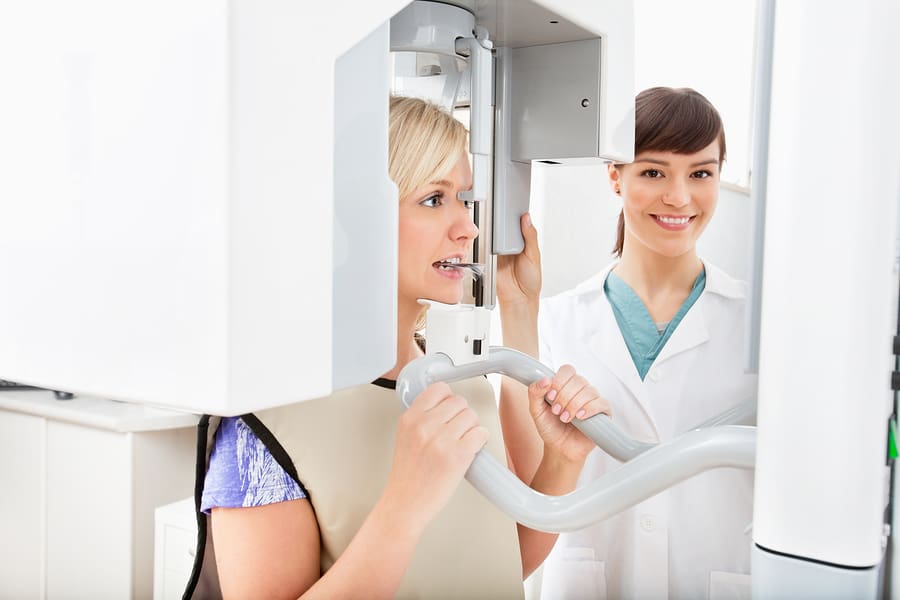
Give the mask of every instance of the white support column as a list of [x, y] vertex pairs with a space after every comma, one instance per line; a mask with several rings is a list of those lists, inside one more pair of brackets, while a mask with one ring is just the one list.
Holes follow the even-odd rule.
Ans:
[[844, 3], [804, 1], [783, 2], [776, 4], [760, 349], [758, 439], [754, 531], [754, 597], [851, 597], [871, 597], [877, 587], [884, 546], [887, 422], [891, 409], [891, 341], [895, 326], [894, 268], [898, 202], [900, 198], [900, 111], [900, 38], [896, 34], [900, 5], [889, 0], [871, 1], [848, 7]]

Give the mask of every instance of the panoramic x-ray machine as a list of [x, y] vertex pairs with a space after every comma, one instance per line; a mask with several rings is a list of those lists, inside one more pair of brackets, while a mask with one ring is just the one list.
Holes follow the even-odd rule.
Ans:
[[[134, 3], [121, 4], [51, 2], [56, 19], [45, 20], [46, 6], [17, 5], [0, 8], [0, 46], [7, 92], [0, 96], [0, 220], [0, 268], [13, 284], [0, 295], [0, 377], [54, 389], [227, 416], [322, 395], [373, 379], [393, 366], [396, 342], [396, 189], [387, 177], [387, 98], [390, 92], [427, 96], [468, 114], [480, 237], [471, 261], [486, 265], [466, 307], [431, 307], [428, 356], [404, 369], [397, 390], [406, 404], [428, 383], [499, 371], [528, 383], [548, 373], [545, 367], [513, 351], [488, 346], [486, 314], [493, 303], [492, 256], [521, 250], [517, 219], [527, 208], [531, 163], [590, 164], [630, 160], [633, 149], [633, 17], [630, 2], [561, 0], [462, 2], [339, 2], [313, 10], [294, 2]], [[754, 191], [758, 211], [750, 369], [759, 369], [759, 449], [756, 428], [732, 425], [753, 419], [756, 407], [743, 406], [659, 446], [632, 439], [602, 415], [579, 425], [601, 448], [623, 461], [621, 469], [567, 496], [549, 497], [532, 492], [489, 456], [478, 456], [466, 477], [513, 517], [536, 528], [565, 532], [601, 520], [699, 471], [722, 466], [756, 467], [753, 582], [754, 597], [878, 597], [885, 588], [883, 567], [889, 529], [886, 449], [891, 411], [889, 331], [895, 328], [897, 207], [900, 196], [900, 157], [893, 139], [898, 130], [898, 39], [887, 24], [900, 22], [897, 7], [887, 1], [867, 3], [852, 13], [810, 2], [784, 5], [761, 1], [756, 85]]]
[[[494, 371], [530, 383], [553, 373], [529, 357], [504, 348], [488, 348], [488, 308], [493, 302], [493, 256], [518, 252], [523, 248], [518, 219], [527, 210], [531, 160], [551, 164], [599, 164], [630, 161], [633, 154], [633, 102], [629, 76], [613, 81], [603, 77], [608, 63], [632, 64], [630, 7], [619, 6], [620, 15], [606, 15], [607, 36], [495, 50], [489, 31], [477, 23], [475, 15], [461, 8], [434, 2], [413, 2], [390, 22], [391, 49], [396, 53], [395, 87], [400, 93], [426, 97], [452, 110], [461, 105], [469, 109], [470, 148], [473, 158], [473, 188], [470, 198], [480, 205], [475, 217], [482, 233], [476, 241], [473, 260], [488, 267], [474, 280], [473, 305], [445, 306], [432, 302], [427, 315], [428, 357], [408, 365], [398, 376], [398, 393], [406, 406], [431, 382], [463, 379]], [[486, 496], [520, 522], [536, 528], [554, 531], [574, 530], [606, 518], [702, 470], [723, 466], [752, 468], [756, 434], [751, 428], [717, 427], [702, 424], [663, 449], [631, 439], [606, 417], [601, 416], [576, 424], [603, 449], [626, 463], [618, 471], [563, 497], [551, 497], [533, 491], [485, 451], [478, 454], [466, 478]], [[737, 423], [755, 417], [755, 402], [716, 418], [716, 424]], [[544, 17], [550, 26], [559, 19]]]

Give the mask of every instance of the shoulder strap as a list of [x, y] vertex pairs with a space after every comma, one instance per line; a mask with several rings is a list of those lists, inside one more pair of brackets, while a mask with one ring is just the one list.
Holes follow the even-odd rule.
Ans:
[[[214, 568], [214, 556], [207, 557], [206, 551], [208, 538], [208, 518], [200, 509], [209, 451], [211, 447], [210, 436], [214, 435], [220, 421], [217, 417], [213, 427], [210, 432], [211, 415], [202, 415], [197, 425], [197, 448], [195, 470], [195, 487], [194, 492], [195, 510], [197, 522], [197, 541], [195, 557], [190, 577], [183, 595], [183, 600], [188, 600], [194, 597], [205, 561], [208, 558]], [[207, 595], [202, 593], [200, 597], [204, 597]]]
[[256, 437], [261, 440], [273, 457], [285, 471], [299, 486], [305, 496], [309, 499], [309, 494], [299, 477], [295, 466], [288, 453], [277, 439], [265, 425], [261, 422], [257, 416], [251, 413], [247, 413], [240, 417], [251, 429]]

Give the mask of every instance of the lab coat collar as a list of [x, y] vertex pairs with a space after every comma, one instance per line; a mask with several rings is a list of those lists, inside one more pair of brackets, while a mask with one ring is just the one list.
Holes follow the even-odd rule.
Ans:
[[[746, 294], [745, 283], [736, 279], [709, 261], [701, 259], [703, 267], [706, 271], [706, 285], [703, 291], [733, 299], [744, 298]], [[609, 264], [601, 271], [577, 285], [573, 291], [574, 294], [579, 295], [603, 290], [603, 282], [619, 261], [615, 261]]]
[[618, 263], [614, 262], [598, 273], [574, 288], [573, 293], [579, 301], [591, 304], [594, 308], [588, 312], [592, 317], [592, 322], [586, 324], [586, 330], [591, 332], [588, 342], [590, 349], [599, 360], [621, 383], [638, 402], [655, 437], [654, 441], [659, 441], [659, 432], [651, 411], [643, 400], [644, 383], [641, 379], [619, 330], [613, 311], [603, 291], [603, 283], [611, 269]]
[[705, 315], [709, 313], [704, 308], [705, 304], [710, 302], [710, 297], [715, 295], [730, 299], [743, 299], [745, 295], [745, 283], [735, 279], [711, 263], [704, 261], [706, 280], [704, 291], [685, 315], [653, 363], [660, 363], [680, 353], [705, 343], [709, 339], [709, 335]]
[[746, 296], [746, 283], [739, 280], [735, 279], [719, 268], [704, 259], [703, 262], [706, 273], [705, 293], [709, 293], [719, 295], [731, 299], [744, 299]]
[[[598, 358], [629, 391], [638, 402], [659, 440], [659, 432], [650, 407], [646, 404], [644, 391], [646, 384], [640, 377], [625, 344], [623, 336], [610, 334], [619, 331], [612, 309], [603, 292], [603, 283], [609, 272], [618, 263], [613, 263], [574, 288], [573, 293], [579, 301], [594, 303], [597, 309], [591, 312], [596, 320], [588, 325], [588, 330], [593, 332], [589, 340], [589, 347]], [[706, 323], [704, 306], [709, 300], [709, 295], [716, 295], [731, 299], [745, 298], [744, 283], [737, 280], [705, 260], [706, 280], [704, 291], [684, 317], [654, 362], [659, 364], [672, 357], [705, 343], [709, 340], [709, 331]]]
[[[703, 293], [698, 297], [694, 304], [686, 313], [654, 361], [654, 366], [661, 363], [678, 354], [696, 347], [709, 341], [709, 334], [704, 315], [703, 305], [708, 301], [708, 292], [705, 288]], [[651, 370], [655, 367], [651, 366]]]
[[641, 379], [625, 343], [624, 338], [619, 332], [617, 323], [611, 306], [603, 294], [601, 281], [600, 301], [596, 303], [597, 308], [595, 312], [597, 320], [597, 326], [590, 328], [593, 332], [589, 341], [589, 348], [599, 360], [621, 383], [638, 402], [656, 439], [646, 441], [659, 441], [659, 432], [653, 414], [643, 399], [644, 393], [644, 383]]
[[[710, 293], [733, 299], [743, 299], [746, 295], [746, 284], [739, 280], [735, 279], [713, 264], [706, 260], [702, 260], [706, 273], [706, 280], [704, 293]], [[618, 261], [608, 264], [604, 269], [577, 285], [571, 292], [574, 296], [591, 299], [603, 293], [603, 283], [611, 270], [617, 265]]]
[[716, 295], [731, 299], [742, 299], [745, 295], [744, 284], [729, 275], [711, 263], [704, 261], [706, 276], [704, 291], [685, 315], [653, 363], [659, 364], [676, 355], [705, 343], [709, 340], [709, 333], [705, 317], [707, 313], [704, 309], [705, 304], [709, 302], [711, 295]]

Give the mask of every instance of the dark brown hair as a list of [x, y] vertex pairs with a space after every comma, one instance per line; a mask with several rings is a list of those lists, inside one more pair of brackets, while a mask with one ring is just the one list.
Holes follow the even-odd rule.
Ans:
[[[719, 167], [727, 156], [723, 123], [717, 110], [704, 96], [690, 88], [653, 87], [638, 93], [635, 102], [635, 156], [647, 151], [658, 151], [691, 154], [706, 148], [716, 139], [719, 143]], [[624, 241], [624, 210], [618, 218], [617, 238], [613, 253], [616, 257], [621, 257]]]

